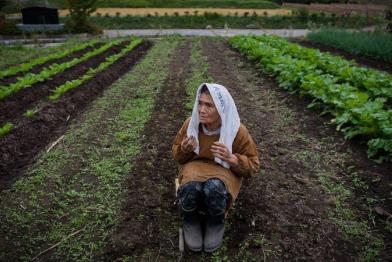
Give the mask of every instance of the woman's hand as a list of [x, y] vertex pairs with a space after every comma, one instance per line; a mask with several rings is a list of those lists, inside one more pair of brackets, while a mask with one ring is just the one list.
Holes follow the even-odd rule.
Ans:
[[230, 166], [237, 166], [238, 164], [238, 158], [234, 153], [233, 155], [225, 145], [218, 142], [214, 142], [210, 149], [216, 158], [217, 157], [226, 162], [229, 163]]
[[184, 152], [188, 152], [186, 153], [193, 152], [196, 147], [197, 146], [195, 137], [191, 136], [189, 137], [184, 137], [184, 138], [181, 143], [181, 150]]

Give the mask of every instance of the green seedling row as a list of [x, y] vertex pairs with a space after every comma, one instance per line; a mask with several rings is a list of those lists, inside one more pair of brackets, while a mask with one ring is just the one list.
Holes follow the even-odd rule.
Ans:
[[381, 97], [373, 98], [367, 93], [348, 83], [339, 83], [338, 78], [319, 69], [316, 63], [311, 60], [306, 60], [293, 57], [277, 48], [271, 46], [251, 37], [237, 36], [229, 40], [231, 45], [252, 60], [256, 61], [260, 69], [275, 76], [281, 87], [287, 90], [310, 96], [315, 100], [308, 107], [320, 107], [325, 113], [329, 113], [334, 116], [333, 123], [337, 125], [337, 129], [343, 131], [346, 138], [350, 139], [356, 136], [363, 136], [369, 138], [368, 145], [368, 156], [371, 158], [377, 156], [379, 161], [388, 160], [392, 160], [392, 110], [385, 108], [386, 98]]
[[75, 52], [77, 52], [91, 46], [95, 45], [97, 42], [97, 40], [93, 40], [86, 43], [82, 43], [68, 50], [66, 50], [46, 56], [37, 58], [29, 62], [21, 64], [22, 65], [13, 66], [8, 68], [3, 71], [0, 71], [0, 79], [11, 76], [15, 75], [18, 73], [22, 72], [26, 72], [33, 68], [34, 67], [42, 64], [48, 61], [62, 58]]
[[368, 93], [371, 97], [378, 98], [376, 97], [387, 98], [390, 105], [392, 105], [392, 75], [380, 71], [358, 66], [354, 62], [348, 61], [340, 57], [314, 49], [302, 47], [301, 45], [291, 43], [284, 39], [276, 36], [268, 36], [264, 35], [255, 37], [259, 41], [272, 47], [278, 48], [283, 54], [287, 54], [295, 58], [306, 60], [317, 66], [316, 68], [324, 71], [325, 73], [333, 75], [339, 83], [344, 83], [346, 82]]
[[57, 74], [80, 63], [85, 61], [93, 57], [102, 53], [111, 47], [119, 44], [122, 40], [114, 40], [96, 49], [84, 54], [83, 56], [79, 57], [67, 62], [60, 64], [53, 64], [49, 67], [44, 69], [38, 74], [28, 74], [23, 77], [19, 78], [18, 77], [18, 81], [8, 86], [0, 86], [0, 101], [11, 95], [23, 89], [31, 86], [36, 83], [44, 81]]
[[88, 72], [84, 75], [81, 78], [70, 81], [68, 81], [64, 84], [55, 89], [53, 93], [54, 94], [49, 97], [50, 100], [56, 100], [62, 96], [66, 92], [79, 86], [86, 81], [92, 78], [93, 76], [109, 67], [109, 66], [132, 50], [143, 41], [139, 38], [135, 38], [129, 45], [122, 49], [120, 53], [113, 55], [109, 57], [97, 67], [95, 68], [90, 68]]

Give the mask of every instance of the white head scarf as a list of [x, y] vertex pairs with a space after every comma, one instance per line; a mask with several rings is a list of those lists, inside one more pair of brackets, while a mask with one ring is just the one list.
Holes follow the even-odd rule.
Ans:
[[[228, 91], [224, 86], [218, 84], [210, 83], [203, 83], [198, 88], [196, 97], [189, 126], [187, 130], [187, 136], [192, 136], [196, 138], [197, 146], [194, 151], [198, 155], [200, 150], [198, 138], [199, 127], [200, 121], [199, 122], [198, 101], [200, 96], [200, 92], [203, 85], [206, 85], [213, 100], [221, 119], [221, 125], [219, 143], [224, 144], [232, 153], [232, 145], [236, 135], [240, 126], [240, 119], [237, 110], [236, 106], [232, 97]], [[215, 157], [214, 161], [226, 168], [230, 168], [230, 165], [226, 162], [216, 157]]]

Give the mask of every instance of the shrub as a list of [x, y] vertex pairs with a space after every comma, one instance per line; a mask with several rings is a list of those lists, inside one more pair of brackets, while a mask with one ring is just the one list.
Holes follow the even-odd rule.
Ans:
[[309, 12], [307, 8], [301, 8], [297, 9], [297, 16], [302, 20], [307, 20], [309, 16]]
[[22, 31], [17, 27], [15, 22], [6, 21], [4, 27], [0, 28], [0, 34], [3, 35], [18, 35], [22, 34]]
[[68, 20], [67, 25], [71, 32], [78, 33], [84, 32], [95, 33], [100, 30], [95, 26], [87, 22], [87, 18], [96, 10], [95, 5], [98, 0], [67, 0], [68, 7], [70, 15], [70, 20]]

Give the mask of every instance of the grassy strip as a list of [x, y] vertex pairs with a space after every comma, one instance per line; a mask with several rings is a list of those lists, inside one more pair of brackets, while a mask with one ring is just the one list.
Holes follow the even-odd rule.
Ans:
[[39, 57], [29, 62], [25, 63], [15, 66], [13, 66], [2, 71], [0, 71], [0, 79], [14, 75], [20, 72], [26, 72], [30, 70], [32, 68], [36, 66], [44, 63], [51, 60], [58, 59], [62, 58], [73, 53], [84, 49], [97, 43], [97, 40], [93, 40], [86, 43], [82, 43], [70, 49], [61, 51], [57, 53], [51, 54], [47, 56], [45, 56]]
[[315, 49], [302, 47], [301, 45], [291, 43], [281, 37], [264, 35], [255, 37], [258, 40], [280, 50], [282, 54], [287, 54], [296, 58], [306, 60], [317, 66], [317, 68], [335, 77], [339, 83], [348, 83], [370, 94], [370, 96], [375, 98], [380, 97], [389, 99], [390, 104], [392, 104], [392, 75], [375, 70], [359, 66], [355, 63], [342, 58], [341, 57], [332, 55], [326, 52], [321, 52]]
[[125, 0], [121, 0], [114, 2], [106, 0], [100, 0], [97, 4], [98, 7], [126, 7], [133, 8], [144, 7], [175, 8], [182, 8], [199, 7], [222, 8], [251, 8], [266, 9], [279, 8], [279, 5], [271, 1], [261, 0], [262, 1], [250, 0], [241, 1], [223, 0], [189, 0], [183, 1], [175, 0], [155, 1], [139, 0], [135, 1]]
[[125, 183], [132, 168], [132, 159], [141, 151], [140, 139], [145, 123], [150, 117], [156, 95], [167, 77], [170, 58], [177, 44], [176, 40], [167, 39], [157, 42], [141, 63], [137, 64], [131, 72], [125, 75], [109, 89], [105, 93], [84, 116], [83, 121], [78, 125], [72, 126], [61, 143], [40, 159], [39, 164], [29, 175], [16, 182], [12, 190], [3, 194], [0, 208], [1, 230], [0, 237], [7, 236], [7, 250], [1, 250], [4, 246], [0, 247], [0, 260], [8, 260], [12, 255], [20, 260], [30, 261], [35, 255], [74, 232], [83, 229], [80, 233], [64, 241], [49, 253], [50, 260], [83, 261], [92, 261], [91, 255], [99, 251], [107, 243], [107, 239], [117, 224], [119, 209], [125, 195]]
[[369, 138], [368, 145], [368, 154], [369, 158], [378, 157], [378, 161], [392, 160], [392, 111], [385, 108], [386, 98], [381, 98], [371, 99], [367, 93], [361, 91], [357, 88], [346, 83], [339, 84], [335, 78], [329, 74], [325, 74], [321, 71], [317, 69], [317, 65], [309, 60], [297, 59], [281, 52], [280, 49], [269, 46], [250, 37], [233, 37], [230, 41], [232, 45], [250, 58], [258, 63], [262, 69], [276, 76], [280, 86], [285, 89], [290, 90], [294, 92], [298, 91], [315, 99], [308, 107], [319, 107], [323, 109], [325, 113], [331, 113], [335, 118], [331, 121], [336, 124], [338, 130], [342, 130], [345, 134], [345, 137], [349, 139], [359, 135]]
[[106, 69], [112, 64], [119, 59], [131, 51], [138, 45], [142, 42], [142, 40], [138, 38], [137, 38], [133, 40], [132, 41], [129, 45], [122, 49], [120, 53], [116, 54], [106, 58], [104, 62], [101, 63], [98, 67], [94, 68], [90, 68], [88, 72], [81, 77], [81, 78], [70, 81], [68, 81], [64, 84], [58, 87], [54, 90], [53, 95], [49, 96], [50, 101], [51, 100], [56, 100], [62, 96], [62, 95], [68, 91], [77, 87], [84, 83], [85, 81], [89, 80], [94, 77], [93, 76]]
[[5, 123], [0, 129], [0, 138], [4, 137], [6, 135], [13, 129], [14, 125], [11, 123]]
[[[320, 140], [308, 139], [302, 136], [298, 136], [305, 146], [300, 150], [294, 149], [291, 153], [295, 159], [300, 161], [310, 170], [312, 170], [317, 177], [322, 189], [329, 197], [329, 201], [332, 206], [327, 213], [329, 218], [339, 229], [345, 239], [353, 239], [355, 242], [363, 244], [363, 248], [360, 254], [360, 261], [379, 261], [379, 255], [384, 246], [383, 238], [372, 226], [375, 220], [374, 208], [380, 200], [376, 199], [370, 198], [365, 195], [356, 196], [353, 191], [365, 192], [368, 188], [365, 182], [361, 180], [357, 172], [353, 171], [353, 166], [348, 166], [351, 160], [351, 156], [349, 152], [343, 153], [336, 150], [328, 137]], [[351, 207], [352, 202], [361, 203], [361, 210], [357, 210]], [[314, 150], [314, 148], [322, 148], [329, 149], [322, 155], [319, 150]], [[335, 163], [326, 166], [322, 163]], [[337, 174], [343, 174], [338, 176]]]
[[83, 56], [79, 57], [67, 62], [60, 64], [53, 64], [47, 68], [44, 68], [40, 73], [36, 74], [28, 74], [23, 77], [19, 78], [18, 77], [18, 81], [8, 86], [0, 86], [0, 101], [11, 95], [15, 93], [36, 83], [41, 82], [67, 69], [76, 65], [93, 57], [102, 53], [114, 45], [117, 45], [122, 41], [118, 40], [114, 40], [96, 49], [84, 54]]
[[[208, 26], [214, 28], [236, 28], [241, 29], [245, 28], [252, 29], [277, 29], [296, 28], [300, 29], [312, 27], [319, 27], [330, 24], [333, 25], [338, 24], [343, 28], [360, 28], [366, 25], [366, 20], [363, 20], [362, 17], [351, 17], [343, 20], [328, 16], [312, 16], [305, 19], [297, 16], [283, 16], [279, 15], [273, 16], [257, 16], [250, 13], [246, 16], [235, 16], [235, 11], [232, 16], [225, 16], [214, 13], [207, 13], [203, 15], [173, 16], [137, 16], [115, 17], [90, 17], [89, 20], [93, 23], [105, 29], [155, 29], [159, 28], [164, 29], [180, 28], [189, 29], [204, 29]], [[63, 22], [67, 22], [68, 18], [60, 18]]]
[[202, 48], [200, 38], [194, 42], [192, 48], [190, 58], [190, 64], [192, 68], [192, 73], [191, 77], [186, 80], [185, 84], [185, 88], [187, 97], [187, 101], [185, 107], [188, 111], [190, 117], [195, 102], [195, 98], [197, 89], [201, 83], [213, 81], [212, 77], [208, 74], [208, 63], [207, 58], [202, 55], [201, 50]]
[[324, 28], [317, 32], [313, 32], [308, 34], [307, 38], [313, 41], [339, 48], [351, 53], [373, 57], [383, 60], [387, 62], [392, 62], [392, 35], [388, 34], [373, 34], [365, 32], [350, 32], [342, 30], [336, 29], [326, 29]]

